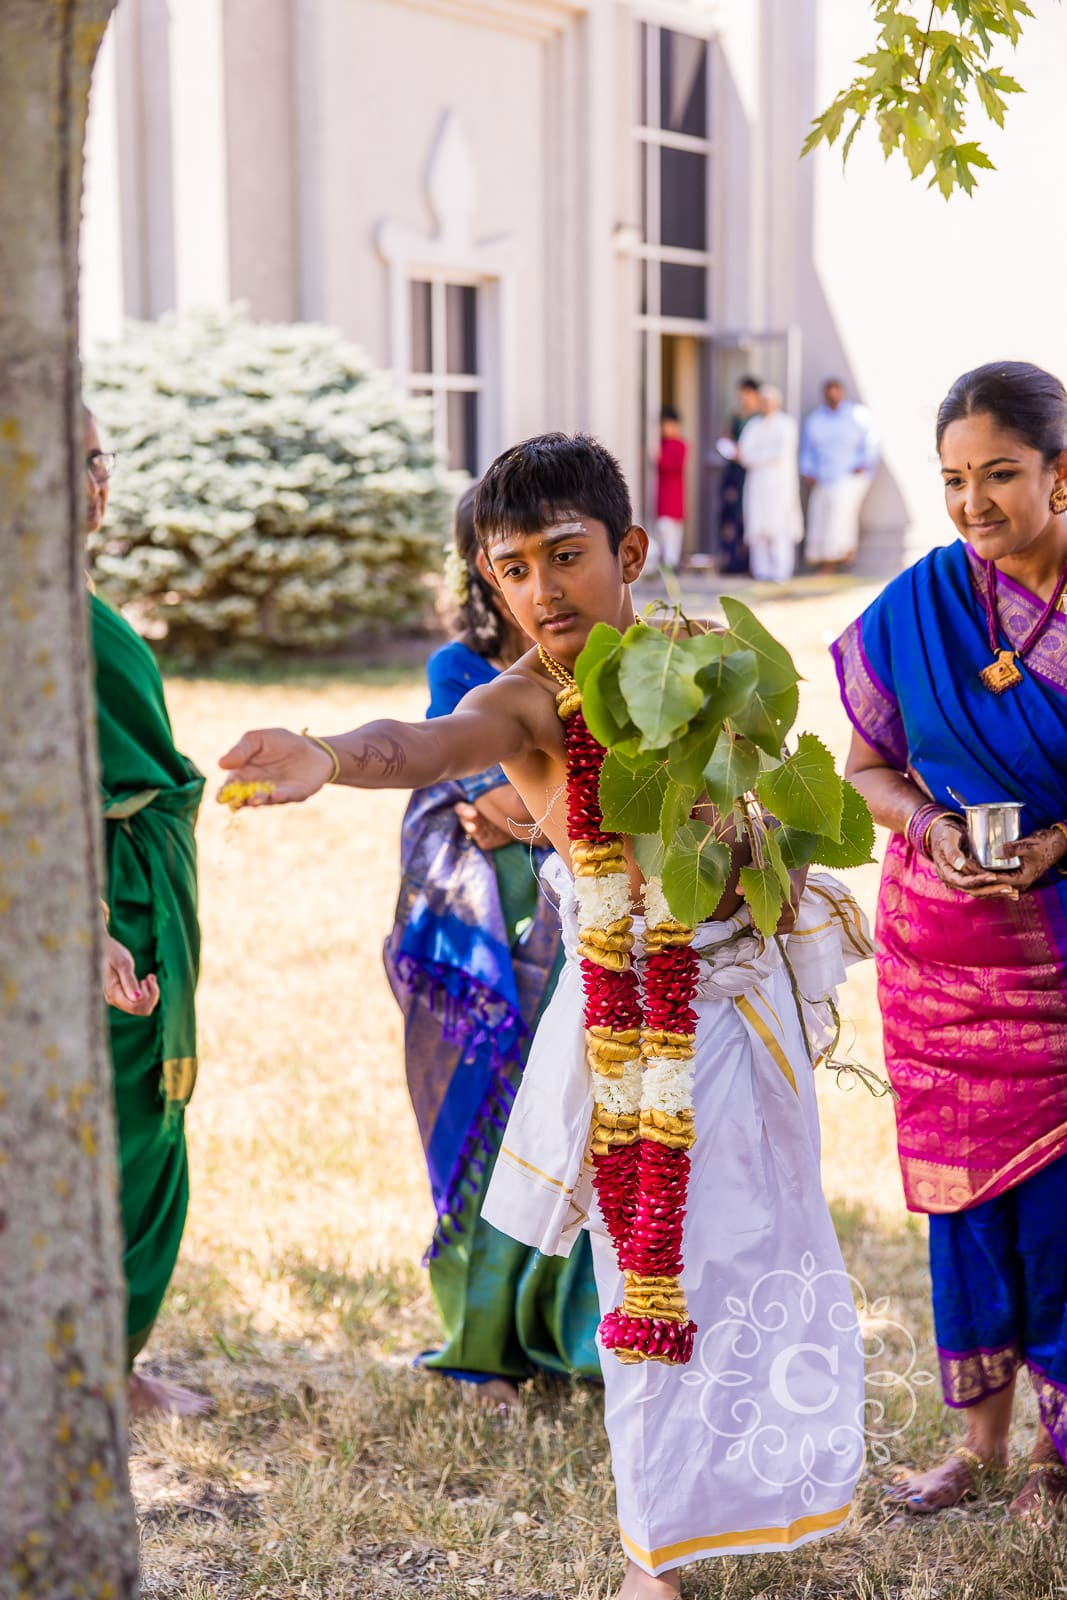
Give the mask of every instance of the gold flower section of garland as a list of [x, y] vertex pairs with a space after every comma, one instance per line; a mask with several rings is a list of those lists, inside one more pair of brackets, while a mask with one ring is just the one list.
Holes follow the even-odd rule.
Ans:
[[637, 1113], [612, 1113], [599, 1102], [595, 1102], [591, 1127], [591, 1150], [593, 1154], [606, 1155], [612, 1148], [634, 1144], [639, 1137], [639, 1117]]
[[641, 1109], [639, 1121], [640, 1137], [654, 1141], [673, 1149], [691, 1149], [696, 1140], [694, 1111], [686, 1109], [677, 1114], [668, 1113], [654, 1108]]
[[566, 720], [582, 708], [581, 692], [576, 683], [572, 682], [571, 686], [566, 686], [556, 695], [557, 713], [561, 720]]
[[692, 943], [695, 934], [693, 928], [675, 921], [656, 924], [646, 930], [644, 941], [645, 952], [649, 954], [668, 948], [684, 947]]
[[686, 1297], [676, 1278], [667, 1276], [644, 1276], [627, 1270], [624, 1274], [624, 1293], [622, 1309], [628, 1314], [638, 1318], [651, 1317], [669, 1321], [688, 1322]]
[[570, 843], [570, 852], [575, 875], [579, 877], [600, 877], [623, 873], [627, 870], [622, 839], [599, 843], [574, 840]]

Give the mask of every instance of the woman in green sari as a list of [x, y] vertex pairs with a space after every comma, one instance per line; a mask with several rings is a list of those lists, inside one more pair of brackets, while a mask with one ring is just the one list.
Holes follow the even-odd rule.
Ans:
[[[109, 922], [103, 973], [113, 1063], [126, 1281], [130, 1412], [192, 1414], [210, 1408], [209, 1399], [133, 1370], [133, 1361], [149, 1337], [176, 1262], [188, 1204], [188, 1177], [183, 1114], [196, 1080], [195, 995], [199, 958], [194, 827], [204, 782], [194, 765], [175, 748], [160, 675], [149, 647], [121, 616], [91, 594], [90, 625], [95, 674], [102, 807], [105, 832], [105, 915]], [[86, 413], [87, 530], [97, 532], [103, 521], [113, 458], [101, 450], [95, 421]]]

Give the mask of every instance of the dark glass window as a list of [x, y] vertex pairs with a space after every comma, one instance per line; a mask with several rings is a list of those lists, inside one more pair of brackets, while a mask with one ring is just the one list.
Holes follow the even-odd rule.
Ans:
[[475, 287], [449, 284], [446, 289], [446, 371], [454, 374], [477, 375], [477, 360], [476, 293]]
[[472, 477], [477, 475], [477, 441], [478, 397], [475, 392], [448, 391], [447, 400], [447, 443], [450, 469], [455, 470], [466, 470]]
[[413, 280], [410, 284], [411, 300], [411, 368], [412, 372], [427, 373], [432, 372], [432, 302], [431, 283]]
[[698, 153], [665, 148], [660, 150], [661, 214], [660, 242], [664, 245], [703, 251], [707, 249], [707, 156]]
[[660, 33], [660, 125], [663, 129], [699, 138], [708, 138], [707, 96], [708, 92], [708, 48], [704, 40], [663, 29]]
[[705, 320], [707, 313], [707, 270], [702, 266], [692, 266], [664, 263], [660, 266], [661, 280], [661, 314], [665, 316], [701, 320]]

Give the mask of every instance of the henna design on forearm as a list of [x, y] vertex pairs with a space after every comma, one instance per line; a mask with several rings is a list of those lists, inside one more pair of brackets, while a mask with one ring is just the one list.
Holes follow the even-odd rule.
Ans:
[[407, 755], [399, 741], [390, 736], [383, 736], [378, 741], [368, 740], [359, 752], [350, 752], [349, 757], [358, 773], [364, 774], [373, 763], [380, 763], [379, 776], [384, 779], [391, 779], [401, 776], [407, 765]]

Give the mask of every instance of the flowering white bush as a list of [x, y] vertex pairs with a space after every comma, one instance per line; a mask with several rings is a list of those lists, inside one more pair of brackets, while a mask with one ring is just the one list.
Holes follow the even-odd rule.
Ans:
[[335, 645], [374, 625], [418, 619], [429, 597], [425, 576], [439, 564], [451, 516], [453, 485], [435, 446], [426, 402], [403, 399], [390, 378], [333, 330], [312, 324], [257, 324], [235, 307], [129, 325], [124, 340], [99, 352], [86, 366], [86, 395], [109, 448], [118, 452], [106, 525], [90, 542], [92, 573], [103, 596], [132, 612], [145, 631], [180, 649], [203, 652], [231, 645], [317, 647]]

